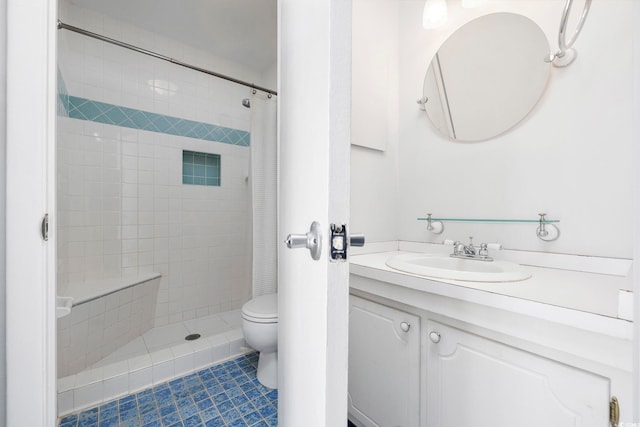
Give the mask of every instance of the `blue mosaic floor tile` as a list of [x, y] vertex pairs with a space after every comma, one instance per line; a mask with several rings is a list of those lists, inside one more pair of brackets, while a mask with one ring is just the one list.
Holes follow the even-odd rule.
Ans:
[[257, 382], [256, 376], [257, 354], [252, 353], [210, 368], [155, 386], [151, 388], [86, 410], [80, 413], [63, 417], [59, 421], [59, 427], [226, 427], [268, 427], [277, 425], [277, 390], [268, 389]]
[[71, 426], [71, 425], [76, 426], [78, 421], [78, 415], [76, 414], [72, 414], [74, 415], [67, 416], [61, 419], [60, 422], [60, 427], [64, 427]]

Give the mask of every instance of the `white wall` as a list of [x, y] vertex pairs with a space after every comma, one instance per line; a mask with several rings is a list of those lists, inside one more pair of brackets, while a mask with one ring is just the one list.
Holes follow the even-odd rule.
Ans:
[[265, 88], [277, 91], [277, 62], [275, 62], [262, 72], [262, 77], [261, 79]]
[[[269, 80], [270, 75], [261, 76], [262, 70], [255, 70], [247, 66], [239, 64], [211, 54], [210, 53], [142, 29], [91, 10], [78, 7], [69, 0], [60, 1], [59, 17], [64, 23], [76, 26], [145, 49], [170, 57], [183, 62], [226, 75], [245, 81], [252, 82], [268, 87], [276, 81]], [[92, 49], [95, 57], [100, 57], [104, 54], [106, 59], [113, 60], [121, 56], [127, 57], [127, 53], [118, 54], [115, 46], [105, 45], [104, 51]], [[70, 86], [69, 91], [77, 96], [84, 96], [80, 89]], [[63, 63], [61, 68], [66, 79], [67, 74], [74, 71], [83, 72], [82, 70], [68, 70]], [[115, 94], [128, 90], [129, 86], [123, 86], [121, 90], [116, 90]], [[65, 37], [66, 30], [59, 33], [61, 38]], [[107, 74], [104, 78], [113, 78], [113, 74]], [[134, 69], [124, 70], [128, 73]], [[204, 76], [200, 74], [192, 74], [196, 76]], [[89, 72], [95, 70], [90, 67]], [[192, 80], [183, 76], [181, 78]], [[107, 94], [103, 96], [114, 96]]]
[[[62, 117], [59, 121], [58, 161], [60, 174], [59, 198], [60, 202], [59, 283], [87, 280], [154, 271], [162, 273], [155, 323], [160, 325], [240, 307], [251, 295], [251, 270], [248, 184], [249, 148]], [[251, 89], [61, 29], [59, 36], [59, 64], [69, 95], [175, 117], [248, 131], [250, 126], [250, 111], [241, 106], [241, 100], [249, 96]], [[230, 75], [259, 82], [259, 73], [101, 15], [64, 3], [60, 16], [64, 22]], [[182, 149], [221, 154], [222, 185], [218, 188], [182, 184]]]
[[[444, 238], [464, 240], [472, 234], [477, 241], [500, 241], [506, 248], [628, 258], [632, 257], [632, 68], [632, 0], [595, 0], [583, 30], [575, 46], [579, 54], [575, 63], [564, 69], [554, 69], [545, 94], [537, 106], [523, 122], [503, 135], [481, 143], [452, 142], [438, 134], [414, 101], [421, 96], [424, 74], [434, 53], [447, 36], [465, 22], [481, 14], [497, 11], [509, 11], [523, 14], [538, 23], [546, 34], [552, 50], [557, 49], [557, 33], [564, 0], [534, 1], [492, 1], [483, 9], [462, 10], [455, 2], [449, 2], [449, 22], [439, 30], [424, 30], [419, 19], [424, 0], [404, 0], [399, 3], [399, 182], [397, 219], [400, 240], [423, 241], [440, 241]], [[538, 212], [547, 212], [550, 218], [560, 220], [561, 237], [554, 243], [541, 242], [535, 235], [535, 225], [500, 225], [447, 223], [445, 234], [438, 236], [427, 233], [425, 223], [416, 220], [427, 212], [444, 217], [537, 219]]]
[[367, 242], [393, 240], [397, 239], [398, 172], [397, 167], [398, 137], [398, 94], [398, 8], [396, 0], [353, 0], [352, 79], [352, 107], [351, 150], [351, 232], [365, 233]]

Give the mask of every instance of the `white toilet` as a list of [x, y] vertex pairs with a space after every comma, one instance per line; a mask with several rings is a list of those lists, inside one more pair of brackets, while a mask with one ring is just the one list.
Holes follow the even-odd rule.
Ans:
[[260, 353], [258, 362], [257, 375], [258, 381], [263, 385], [269, 388], [277, 389], [277, 334], [278, 326], [277, 293], [260, 296], [252, 299], [243, 305], [242, 310], [242, 328], [246, 343]]

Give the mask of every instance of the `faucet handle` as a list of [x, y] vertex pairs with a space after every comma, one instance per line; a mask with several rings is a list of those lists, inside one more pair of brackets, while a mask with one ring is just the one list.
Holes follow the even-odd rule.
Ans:
[[481, 242], [480, 247], [478, 254], [480, 256], [488, 256], [488, 247], [487, 243], [482, 243]]

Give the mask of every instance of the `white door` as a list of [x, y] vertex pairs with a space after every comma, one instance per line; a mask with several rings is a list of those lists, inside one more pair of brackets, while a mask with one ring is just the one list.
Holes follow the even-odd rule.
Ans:
[[[279, 0], [279, 139], [280, 143], [279, 206], [279, 339], [279, 425], [284, 427], [345, 426], [347, 422], [348, 272], [348, 264], [329, 262], [329, 224], [348, 224], [349, 175], [350, 57], [351, 2], [343, 0]], [[313, 260], [308, 249], [287, 249], [284, 242], [288, 234], [305, 234], [315, 220], [319, 223], [322, 234], [322, 248], [319, 260]]]
[[56, 108], [56, 29], [57, 1], [7, 0], [7, 136], [6, 189], [6, 306], [7, 420], [0, 420], [0, 424], [10, 427], [25, 426], [54, 426], [56, 421], [55, 328], [55, 241], [44, 242], [40, 234], [40, 223], [45, 212], [55, 212], [54, 197], [54, 154]]

